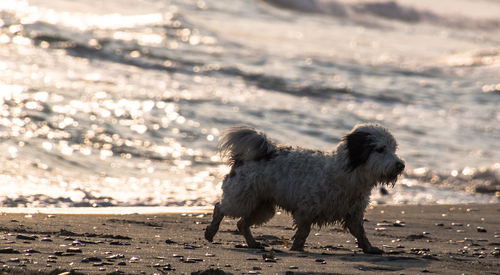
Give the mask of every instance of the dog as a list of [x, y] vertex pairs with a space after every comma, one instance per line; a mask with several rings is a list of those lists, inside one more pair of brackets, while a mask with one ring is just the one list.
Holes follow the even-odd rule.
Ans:
[[380, 254], [384, 251], [371, 245], [366, 235], [363, 225], [364, 212], [368, 204], [371, 190], [378, 185], [394, 185], [405, 169], [405, 162], [396, 154], [397, 142], [389, 130], [378, 124], [358, 124], [341, 139], [334, 151], [327, 152], [280, 145], [267, 138], [265, 134], [245, 125], [231, 126], [222, 136], [219, 143], [219, 150], [222, 157], [228, 159], [231, 169], [224, 179], [222, 186], [223, 194], [220, 202], [215, 204], [212, 223], [205, 229], [205, 238], [212, 242], [222, 220], [226, 216], [240, 219], [237, 223], [238, 230], [244, 237], [249, 248], [258, 248], [262, 246], [254, 239], [249, 226], [263, 224], [273, 217], [277, 207], [291, 213], [296, 230], [291, 250], [303, 252], [306, 239], [313, 225], [323, 226], [333, 224], [340, 225], [357, 239], [358, 246], [366, 253]]

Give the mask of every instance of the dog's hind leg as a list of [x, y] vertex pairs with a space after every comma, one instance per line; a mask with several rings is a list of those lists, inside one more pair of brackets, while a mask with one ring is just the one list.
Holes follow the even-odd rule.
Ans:
[[239, 231], [244, 237], [246, 241], [249, 248], [260, 248], [260, 247], [259, 243], [257, 243], [252, 235], [250, 228], [250, 224], [248, 222], [246, 218], [242, 218], [238, 221], [237, 226]]
[[302, 222], [297, 224], [297, 230], [293, 238], [294, 241], [291, 250], [298, 251], [303, 251], [304, 249], [305, 242], [310, 232], [311, 228], [311, 223], [309, 222]]
[[216, 234], [219, 228], [221, 222], [224, 217], [224, 214], [222, 213], [220, 203], [216, 203], [214, 209], [213, 215], [213, 219], [210, 225], [206, 228], [205, 233], [205, 237], [208, 241], [212, 242], [214, 237]]
[[251, 233], [250, 226], [255, 225], [260, 225], [264, 223], [273, 217], [275, 213], [275, 205], [271, 202], [264, 202], [260, 203], [256, 209], [252, 211], [250, 215], [239, 220], [237, 224], [239, 232], [244, 236], [246, 241], [249, 248], [260, 248], [262, 247], [260, 243], [255, 241], [255, 240]]

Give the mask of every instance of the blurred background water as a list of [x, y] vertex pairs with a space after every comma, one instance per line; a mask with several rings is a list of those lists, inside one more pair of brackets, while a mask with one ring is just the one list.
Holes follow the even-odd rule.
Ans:
[[405, 176], [393, 189], [373, 190], [373, 203], [499, 203], [500, 188], [500, 2], [487, 0], [400, 0], [396, 1], [318, 0], [201, 0], [197, 1], [165, 0], [1, 0], [0, 8], [0, 206], [22, 207], [131, 206], [210, 206], [220, 195], [220, 181], [227, 169], [216, 153], [217, 140], [224, 129], [236, 123], [246, 123], [265, 131], [278, 142], [331, 151], [343, 135], [358, 122], [378, 122], [390, 128], [399, 141], [399, 154], [408, 161]]

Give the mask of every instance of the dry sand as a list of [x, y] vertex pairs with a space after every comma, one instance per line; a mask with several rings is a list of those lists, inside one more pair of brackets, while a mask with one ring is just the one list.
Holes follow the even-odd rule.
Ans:
[[371, 243], [382, 248], [387, 254], [379, 255], [365, 255], [358, 249], [352, 236], [336, 227], [314, 228], [306, 241], [306, 252], [291, 252], [286, 246], [293, 234], [291, 218], [285, 214], [278, 215], [268, 224], [253, 229], [254, 235], [267, 246], [265, 250], [244, 248], [244, 238], [236, 233], [236, 220], [225, 218], [213, 244], [204, 240], [203, 231], [211, 219], [211, 214], [129, 214], [125, 215], [11, 214], [0, 214], [0, 257], [3, 272], [59, 273], [63, 271], [90, 273], [179, 274], [211, 269], [236, 274], [309, 274], [313, 273], [354, 274], [364, 273], [409, 274], [433, 273], [438, 274], [500, 274], [500, 204], [484, 205], [377, 206], [367, 209], [365, 227]]

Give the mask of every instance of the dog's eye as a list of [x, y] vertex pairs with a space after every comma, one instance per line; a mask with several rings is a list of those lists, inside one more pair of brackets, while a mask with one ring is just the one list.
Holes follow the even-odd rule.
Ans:
[[385, 146], [383, 146], [376, 149], [377, 154], [378, 153], [383, 153], [385, 150]]

